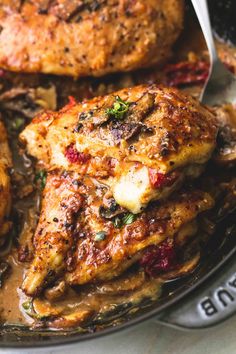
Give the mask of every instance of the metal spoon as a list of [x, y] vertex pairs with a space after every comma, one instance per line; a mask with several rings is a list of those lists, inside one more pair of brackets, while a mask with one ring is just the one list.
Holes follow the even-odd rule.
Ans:
[[228, 70], [225, 66], [219, 59], [216, 50], [214, 42], [212, 33], [208, 7], [207, 0], [191, 0], [196, 13], [206, 41], [207, 46], [209, 51], [210, 61], [210, 70], [208, 78], [206, 82], [202, 91], [200, 99], [202, 103], [209, 105], [220, 105], [224, 103], [231, 103], [236, 104], [236, 77], [231, 73]]

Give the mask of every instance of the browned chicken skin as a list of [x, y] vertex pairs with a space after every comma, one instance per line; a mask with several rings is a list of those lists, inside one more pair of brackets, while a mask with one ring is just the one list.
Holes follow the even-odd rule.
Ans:
[[[115, 213], [111, 214], [104, 212], [107, 202], [106, 195], [110, 193], [107, 187], [88, 177], [81, 178], [77, 173], [63, 173], [54, 171], [49, 173], [45, 190], [44, 189], [41, 214], [34, 241], [35, 245], [35, 256], [23, 284], [23, 290], [29, 295], [35, 295], [49, 282], [60, 276], [64, 277], [69, 284], [76, 285], [97, 281], [110, 279], [120, 274], [132, 264], [140, 259], [145, 249], [151, 245], [158, 245], [166, 239], [173, 239], [183, 227], [188, 226], [196, 218], [199, 213], [212, 207], [213, 201], [209, 195], [200, 191], [182, 191], [161, 205], [157, 204], [153, 205], [134, 219], [125, 223], [123, 219], [129, 215], [126, 211], [117, 209]], [[121, 222], [117, 226], [117, 217]]]
[[138, 213], [147, 205], [150, 200], [166, 198], [173, 190], [178, 188], [186, 177], [197, 177], [202, 171], [204, 165], [209, 159], [215, 146], [217, 127], [214, 115], [192, 98], [181, 94], [178, 90], [150, 85], [152, 86], [139, 86], [122, 90], [116, 93], [86, 101], [79, 104], [71, 103], [58, 113], [46, 112], [35, 118], [22, 133], [20, 137], [22, 142], [26, 144], [27, 152], [38, 159], [47, 168], [57, 168], [75, 171], [95, 177], [106, 179], [105, 183], [109, 184], [117, 203], [134, 213]]
[[[114, 158], [120, 161], [137, 161], [157, 169], [163, 173], [169, 172], [189, 162], [201, 163], [208, 160], [214, 148], [217, 131], [217, 123], [213, 114], [196, 100], [173, 88], [159, 87], [155, 85], [147, 86], [143, 85], [121, 90], [103, 97], [99, 97], [76, 104], [75, 102], [70, 103], [58, 112], [45, 112], [35, 118], [20, 135], [21, 141], [27, 143], [27, 152], [47, 165], [83, 172], [84, 166], [89, 160], [83, 154], [88, 154], [92, 157], [103, 158]], [[115, 117], [109, 110], [113, 109], [117, 103], [117, 97], [123, 101], [127, 110], [123, 116]], [[77, 158], [68, 156], [66, 149], [72, 145], [82, 155]], [[95, 170], [91, 174], [96, 175]]]
[[60, 0], [50, 1], [46, 0], [34, 1], [24, 0], [26, 1], [0, 0], [0, 24], [1, 28], [0, 41], [0, 67], [9, 70], [19, 72], [38, 72], [79, 77], [88, 75], [99, 76], [109, 73], [121, 71], [128, 71], [162, 62], [169, 56], [171, 47], [181, 31], [183, 19], [183, 0], [139, 0], [135, 1], [129, 0], [96, 0], [76, 1]]
[[83, 198], [77, 191], [75, 186], [71, 183], [63, 184], [64, 178], [53, 174], [48, 178], [43, 197], [41, 214], [34, 238], [35, 252], [35, 256], [27, 277], [24, 282], [23, 287], [28, 294], [35, 293], [38, 289], [42, 287], [43, 283], [49, 282], [57, 277], [65, 269], [66, 255], [74, 243], [73, 238], [75, 231], [77, 217], [82, 205]]
[[[173, 191], [181, 187], [184, 175], [196, 177], [201, 173], [202, 167], [209, 159], [215, 146], [217, 127], [214, 115], [192, 98], [181, 94], [178, 90], [159, 87], [152, 85], [125, 89], [116, 93], [77, 104], [72, 101], [58, 113], [46, 112], [35, 118], [21, 134], [20, 138], [26, 145], [28, 153], [37, 158], [48, 170], [46, 187], [44, 191], [41, 214], [35, 237], [35, 256], [23, 284], [23, 290], [29, 295], [35, 295], [49, 282], [62, 275], [70, 285], [76, 285], [105, 280], [118, 276], [131, 265], [139, 260], [145, 250], [152, 245], [158, 245], [166, 239], [173, 239], [181, 232], [191, 235], [196, 233], [196, 228], [192, 224], [199, 213], [212, 207], [213, 201], [209, 195], [200, 191], [182, 191], [174, 195]], [[165, 202], [148, 204], [153, 200], [160, 199], [164, 195]], [[159, 189], [162, 180], [167, 183]]]
[[7, 139], [7, 134], [3, 123], [0, 119], [0, 247], [4, 241], [3, 236], [9, 231], [11, 223], [6, 219], [9, 215], [10, 210], [11, 206], [11, 197], [10, 182], [10, 178], [8, 169], [12, 166], [12, 161]]

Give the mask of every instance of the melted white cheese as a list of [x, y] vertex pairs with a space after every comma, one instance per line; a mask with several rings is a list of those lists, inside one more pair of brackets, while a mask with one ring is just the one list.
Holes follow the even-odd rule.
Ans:
[[113, 185], [113, 195], [117, 203], [130, 211], [135, 214], [140, 213], [150, 200], [154, 198], [157, 194], [157, 190], [152, 188], [149, 178], [148, 168], [144, 166], [138, 169], [135, 165], [131, 166], [129, 170], [121, 175], [120, 178], [116, 179]]
[[121, 206], [125, 208], [134, 214], [140, 213], [147, 205], [151, 200], [163, 199], [168, 197], [173, 191], [180, 187], [182, 183], [185, 176], [190, 178], [194, 178], [198, 177], [201, 173], [205, 165], [190, 165], [184, 168], [182, 172], [175, 182], [170, 186], [166, 186], [159, 188], [153, 188], [150, 182], [149, 175], [149, 168], [140, 164], [131, 163], [128, 168], [124, 168], [119, 176], [114, 179], [111, 185], [113, 196], [117, 203]]

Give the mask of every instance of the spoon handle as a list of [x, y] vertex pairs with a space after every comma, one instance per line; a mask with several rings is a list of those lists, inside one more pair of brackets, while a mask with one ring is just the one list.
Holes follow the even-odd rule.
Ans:
[[207, 1], [208, 0], [192, 0], [192, 3], [198, 18], [203, 34], [205, 38], [206, 42], [208, 48], [211, 61], [212, 64], [217, 61], [218, 61], [218, 57], [215, 46], [212, 32]]

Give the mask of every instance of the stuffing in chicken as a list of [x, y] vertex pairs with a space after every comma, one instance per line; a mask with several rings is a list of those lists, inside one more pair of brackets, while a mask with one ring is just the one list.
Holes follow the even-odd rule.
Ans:
[[74, 172], [63, 172], [53, 171], [48, 173], [47, 182], [43, 194], [42, 209], [34, 240], [35, 248], [35, 256], [21, 288], [31, 296], [39, 293], [45, 286], [62, 276], [70, 286], [111, 279], [119, 275], [143, 256], [150, 246], [159, 245], [166, 240], [175, 240], [179, 232], [183, 235], [185, 227], [190, 237], [197, 231], [195, 218], [202, 212], [213, 206], [213, 201], [208, 194], [197, 190], [191, 191], [183, 190], [172, 196], [165, 202], [152, 204], [142, 213], [136, 216], [121, 208], [110, 196], [109, 188], [90, 177], [82, 177]]
[[180, 186], [186, 177], [198, 177], [214, 150], [217, 131], [217, 125], [214, 115], [193, 98], [187, 96], [172, 88], [152, 86], [139, 86], [117, 92], [104, 97], [100, 97], [77, 104], [73, 101], [58, 112], [45, 112], [34, 119], [21, 134], [20, 139], [26, 146], [27, 152], [38, 159], [45, 167], [52, 169], [57, 168], [89, 175], [101, 179], [111, 188], [111, 192], [118, 204], [135, 214], [141, 212], [150, 201], [165, 198]]

